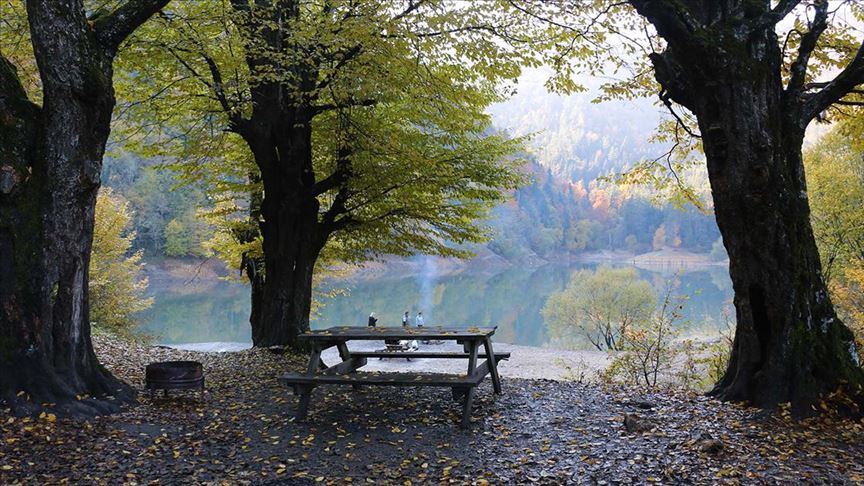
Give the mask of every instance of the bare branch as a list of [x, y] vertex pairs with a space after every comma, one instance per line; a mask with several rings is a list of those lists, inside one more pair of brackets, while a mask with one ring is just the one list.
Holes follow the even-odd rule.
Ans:
[[677, 123], [685, 132], [692, 137], [702, 139], [701, 135], [697, 134], [691, 130], [677, 113], [674, 109], [672, 104], [671, 97], [664, 87], [662, 88], [659, 94], [659, 97], [664, 104], [675, 119]]
[[15, 103], [22, 100], [29, 101], [28, 97], [17, 73], [15, 66], [0, 53], [0, 108], [6, 111], [11, 103]]
[[377, 100], [372, 99], [358, 100], [351, 99], [343, 102], [318, 105], [312, 107], [313, 113], [316, 115], [328, 111], [352, 107], [367, 107], [377, 105]]
[[767, 28], [771, 28], [786, 17], [790, 13], [801, 3], [801, 0], [781, 0], [774, 8], [751, 21], [749, 27], [749, 32], [757, 32]]
[[688, 43], [704, 47], [705, 43], [695, 35], [705, 29], [700, 23], [688, 10], [684, 3], [673, 0], [630, 0], [631, 5], [656, 28], [657, 32], [671, 44], [679, 44]]
[[231, 125], [231, 129], [236, 131], [241, 129], [247, 121], [240, 114], [238, 108], [230, 103], [225, 93], [222, 74], [218, 66], [212, 57], [202, 51], [200, 54], [207, 65], [211, 75], [212, 81], [212, 89], [216, 97], [229, 120]]
[[410, 0], [408, 6], [401, 12], [393, 17], [394, 21], [402, 19], [416, 10], [425, 3], [428, 1], [426, 0]]

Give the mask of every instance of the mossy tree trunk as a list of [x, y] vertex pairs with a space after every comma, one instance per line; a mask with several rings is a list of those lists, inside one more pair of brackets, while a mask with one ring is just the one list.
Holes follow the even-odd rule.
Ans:
[[749, 7], [733, 1], [708, 2], [630, 1], [668, 43], [666, 50], [651, 56], [664, 101], [673, 100], [689, 109], [697, 118], [707, 162], [717, 222], [730, 259], [730, 272], [735, 294], [737, 329], [727, 373], [710, 393], [725, 400], [743, 400], [762, 407], [790, 401], [798, 413], [806, 412], [820, 396], [845, 384], [856, 388], [864, 383], [857, 361], [852, 333], [837, 317], [821, 275], [820, 261], [809, 219], [809, 208], [801, 150], [806, 126], [816, 116], [864, 80], [864, 57], [861, 52], [842, 74], [835, 85], [811, 94], [804, 86], [807, 61], [826, 22], [827, 2], [817, 3], [817, 15], [809, 33], [805, 33], [791, 79], [785, 87], [781, 72], [783, 60], [773, 26], [798, 2], [783, 2], [772, 11], [770, 2], [749, 2]]
[[101, 162], [109, 132], [111, 115], [115, 103], [112, 82], [112, 61], [121, 41], [169, 0], [130, 0], [110, 14], [87, 17], [81, 0], [30, 0], [26, 4], [31, 36], [43, 90], [43, 106], [39, 106], [29, 99], [12, 64], [0, 56], [0, 377], [0, 397], [18, 414], [34, 413], [43, 403], [54, 403], [62, 413], [81, 416], [117, 410], [117, 403], [132, 398], [132, 391], [100, 366], [93, 350], [90, 333], [88, 291], [88, 270], [93, 234], [95, 199], [100, 183]]

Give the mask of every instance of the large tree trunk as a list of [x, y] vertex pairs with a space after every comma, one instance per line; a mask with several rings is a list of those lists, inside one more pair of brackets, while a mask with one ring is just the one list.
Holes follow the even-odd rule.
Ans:
[[326, 241], [326, 237], [319, 222], [319, 204], [314, 190], [315, 180], [312, 168], [311, 135], [311, 120], [303, 117], [286, 122], [280, 117], [271, 126], [277, 127], [274, 137], [269, 130], [261, 134], [247, 133], [247, 138], [261, 172], [264, 189], [264, 197], [261, 207], [260, 228], [263, 241], [264, 261], [264, 278], [258, 289], [253, 288], [253, 302], [258, 304], [251, 317], [252, 337], [254, 346], [297, 345], [296, 337], [308, 329], [312, 295], [312, 280], [315, 263]]
[[[729, 39], [717, 50], [724, 55], [707, 56], [694, 45], [676, 42], [675, 33], [669, 34], [670, 47], [661, 54], [652, 55], [656, 75], [669, 97], [690, 109], [697, 117], [705, 152], [716, 217], [730, 260], [730, 274], [734, 286], [737, 328], [728, 371], [710, 394], [729, 400], [745, 400], [762, 407], [790, 401], [797, 412], [806, 412], [818, 397], [844, 384], [864, 384], [857, 362], [852, 332], [837, 318], [821, 275], [820, 260], [811, 227], [801, 150], [806, 124], [798, 98], [786, 94], [781, 77], [781, 56], [773, 30], [766, 29], [743, 40]], [[654, 11], [641, 2], [639, 8], [663, 33], [664, 11]]]
[[312, 120], [315, 114], [308, 98], [297, 94], [311, 92], [318, 81], [317, 69], [313, 62], [287, 66], [266, 52], [280, 53], [285, 49], [283, 29], [289, 19], [296, 19], [300, 6], [299, 2], [286, 1], [274, 8], [264, 9], [239, 1], [232, 4], [239, 23], [246, 31], [250, 44], [257, 47], [247, 50], [247, 63], [252, 73], [265, 72], [292, 73], [290, 81], [282, 80], [261, 81], [250, 87], [253, 108], [249, 118], [231, 115], [231, 128], [245, 140], [253, 155], [265, 190], [258, 220], [264, 253], [263, 278], [260, 272], [249, 276], [252, 284], [252, 309], [250, 321], [254, 346], [298, 346], [297, 336], [309, 329], [309, 315], [311, 306], [313, 269], [329, 234], [319, 222], [319, 209], [312, 155]]
[[148, 12], [128, 10], [121, 17], [106, 18], [104, 37], [97, 37], [88, 23], [81, 1], [33, 0], [26, 3], [32, 39], [43, 88], [44, 107], [40, 108], [28, 100], [12, 66], [0, 57], [0, 165], [0, 353], [0, 397], [18, 413], [32, 413], [44, 403], [55, 403], [63, 414], [86, 415], [117, 410], [118, 404], [133, 397], [132, 390], [99, 365], [92, 347], [89, 318], [88, 276], [96, 197], [100, 181], [101, 162], [109, 132], [114, 99], [111, 64], [117, 46], [124, 36], [157, 9], [159, 3], [142, 0]]
[[837, 318], [821, 275], [820, 259], [811, 228], [801, 149], [804, 134], [785, 106], [779, 80], [769, 78], [757, 83], [732, 83], [713, 87], [713, 93], [701, 102], [698, 110], [718, 224], [730, 259], [730, 274], [734, 285], [737, 322], [736, 336], [728, 371], [711, 393], [728, 400], [748, 400], [761, 407], [790, 401], [802, 412], [822, 394], [832, 391], [842, 383], [861, 383], [852, 333]]

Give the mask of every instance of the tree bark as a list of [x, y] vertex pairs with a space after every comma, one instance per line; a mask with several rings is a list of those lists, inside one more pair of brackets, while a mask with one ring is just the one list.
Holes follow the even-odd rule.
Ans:
[[[328, 237], [319, 223], [319, 203], [314, 191], [315, 181], [312, 169], [311, 136], [311, 118], [306, 122], [277, 122], [272, 124], [278, 136], [272, 137], [269, 130], [259, 136], [255, 133], [246, 133], [257, 164], [261, 169], [265, 195], [261, 205], [260, 231], [262, 236], [264, 257], [264, 277], [257, 290], [253, 287], [253, 303], [259, 304], [250, 317], [254, 346], [296, 345], [298, 335], [309, 329], [309, 317], [312, 295], [312, 279], [315, 263]], [[285, 115], [280, 113], [279, 120]]]
[[87, 415], [116, 411], [119, 403], [133, 398], [132, 390], [99, 365], [92, 347], [89, 318], [88, 276], [96, 196], [114, 101], [111, 64], [120, 41], [167, 1], [129, 1], [112, 15], [88, 21], [81, 0], [32, 0], [26, 3], [32, 41], [43, 87], [44, 106], [39, 107], [29, 100], [11, 64], [0, 58], [0, 221], [0, 397], [18, 414], [34, 413], [44, 403], [55, 403], [62, 414]]
[[806, 413], [819, 397], [842, 386], [858, 387], [864, 380], [857, 362], [852, 332], [837, 318], [821, 275], [820, 259], [809, 221], [809, 210], [801, 149], [808, 120], [798, 94], [785, 91], [781, 74], [782, 59], [773, 26], [744, 34], [721, 24], [736, 17], [734, 6], [706, 6], [685, 20], [700, 19], [704, 25], [720, 25], [715, 31], [690, 33], [693, 27], [686, 25], [674, 11], [651, 2], [632, 2], [670, 44], [662, 54], [652, 54], [656, 77], [665, 90], [662, 96], [684, 105], [696, 115], [703, 142], [717, 222], [730, 260], [730, 273], [734, 288], [737, 326], [732, 353], [726, 374], [710, 393], [724, 400], [743, 400], [764, 408], [791, 401], [795, 412]]

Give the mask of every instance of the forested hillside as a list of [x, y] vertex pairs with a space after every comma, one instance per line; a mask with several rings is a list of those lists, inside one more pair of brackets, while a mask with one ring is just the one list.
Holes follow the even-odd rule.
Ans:
[[[547, 93], [541, 72], [533, 72], [521, 79], [518, 92], [508, 101], [494, 106], [491, 111], [496, 127], [515, 136], [532, 135], [526, 169], [531, 175], [529, 184], [513, 193], [511, 200], [495, 209], [489, 223], [493, 230], [493, 239], [486, 245], [492, 252], [509, 260], [602, 250], [618, 250], [641, 253], [668, 247], [708, 253], [720, 236], [713, 218], [690, 207], [681, 209], [656, 201], [647, 189], [624, 189], [614, 184], [598, 182], [596, 178], [622, 172], [641, 159], [658, 157], [665, 149], [648, 141], [660, 118], [659, 109], [646, 100], [591, 103], [597, 91], [563, 96]], [[205, 254], [201, 244], [209, 239], [212, 231], [198, 216], [199, 210], [212, 208], [203, 187], [179, 185], [169, 170], [159, 168], [159, 162], [121, 153], [105, 160], [102, 181], [129, 200], [134, 216], [137, 248], [144, 249], [148, 258], [163, 256], [200, 256]], [[696, 184], [708, 184], [703, 178]]]
[[211, 204], [207, 199], [203, 188], [192, 185], [180, 185], [170, 170], [159, 168], [159, 162], [140, 158], [128, 153], [124, 153], [111, 157], [106, 157], [103, 166], [102, 179], [103, 185], [109, 187], [129, 201], [133, 216], [133, 226], [137, 236], [135, 242], [136, 248], [144, 250], [146, 257], [163, 256], [199, 256], [203, 254], [202, 243], [210, 237], [211, 231], [207, 224], [198, 217], [198, 210], [209, 208]]
[[494, 105], [490, 110], [495, 126], [516, 136], [532, 135], [531, 149], [540, 164], [550, 169], [552, 174], [563, 179], [591, 181], [597, 177], [621, 170], [637, 161], [648, 158], [654, 159], [666, 151], [662, 146], [649, 144], [649, 139], [661, 120], [662, 112], [647, 99], [605, 101], [601, 103], [593, 102], [599, 94], [597, 79], [586, 78], [583, 82], [589, 91], [562, 96], [549, 92], [544, 84], [548, 74], [540, 71], [530, 71], [520, 78], [517, 92], [506, 102]]
[[711, 215], [702, 213], [691, 207], [679, 209], [667, 204], [659, 205], [644, 195], [626, 192], [617, 186], [593, 181], [588, 183], [564, 181], [552, 175], [551, 170], [533, 162], [528, 165], [534, 179], [531, 184], [515, 192], [510, 202], [495, 209], [491, 224], [495, 230], [495, 236], [488, 246], [490, 250], [510, 260], [517, 260], [532, 255], [547, 257], [554, 254], [606, 250], [621, 250], [636, 253], [642, 253], [669, 247], [707, 253], [720, 236]]

